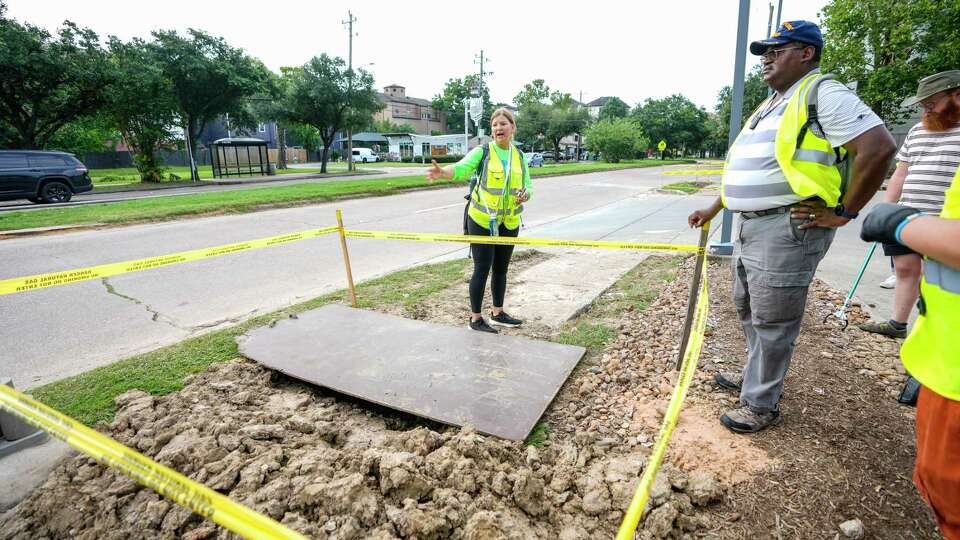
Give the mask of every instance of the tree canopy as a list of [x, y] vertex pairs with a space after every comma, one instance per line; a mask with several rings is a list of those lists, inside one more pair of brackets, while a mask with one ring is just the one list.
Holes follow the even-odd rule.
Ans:
[[69, 123], [84, 117], [95, 117], [103, 108], [108, 98], [106, 90], [112, 87], [116, 77], [106, 52], [100, 45], [98, 36], [90, 29], [81, 28], [69, 21], [65, 22], [55, 37], [43, 29], [29, 24], [22, 24], [5, 16], [5, 8], [0, 4], [0, 138], [0, 145], [13, 148], [44, 148], [59, 130]]
[[620, 118], [624, 118], [630, 114], [630, 107], [623, 101], [617, 97], [611, 97], [601, 108], [598, 116], [598, 120], [610, 120]]
[[382, 108], [383, 104], [374, 88], [374, 80], [370, 73], [362, 69], [350, 70], [342, 58], [321, 54], [300, 67], [289, 71], [285, 75], [290, 81], [283, 99], [283, 105], [289, 121], [314, 127], [323, 143], [321, 171], [325, 173], [331, 146], [337, 133], [344, 130], [371, 124], [371, 115]]
[[648, 99], [633, 110], [631, 115], [637, 122], [640, 128], [654, 145], [663, 139], [671, 149], [678, 149], [683, 153], [701, 149], [708, 135], [706, 125], [707, 113], [681, 94], [676, 94], [660, 99]]
[[907, 117], [910, 111], [901, 108], [902, 100], [915, 92], [919, 79], [944, 70], [957, 69], [960, 64], [960, 3], [955, 1], [927, 0], [902, 0], [895, 2], [880, 0], [832, 0], [822, 9], [825, 45], [822, 64], [824, 71], [835, 73], [845, 82], [856, 82], [857, 95], [887, 123], [895, 123]]
[[[446, 117], [448, 133], [462, 133], [464, 129], [464, 99], [471, 97], [471, 89], [479, 85], [479, 74], [471, 74], [461, 78], [452, 78], [447, 81], [441, 94], [436, 95], [431, 102], [434, 108], [444, 113]], [[489, 90], [484, 84], [481, 90], [483, 113], [480, 122], [474, 124], [488, 130], [490, 115], [494, 109], [489, 94]]]

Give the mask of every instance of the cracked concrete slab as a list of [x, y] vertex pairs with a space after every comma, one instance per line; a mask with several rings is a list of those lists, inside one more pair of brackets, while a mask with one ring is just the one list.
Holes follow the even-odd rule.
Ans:
[[649, 256], [649, 252], [607, 251], [578, 249], [565, 251], [510, 278], [509, 291], [510, 312], [521, 319], [533, 321], [553, 327], [557, 327], [567, 320], [577, 315], [605, 290], [611, 286], [625, 273]]

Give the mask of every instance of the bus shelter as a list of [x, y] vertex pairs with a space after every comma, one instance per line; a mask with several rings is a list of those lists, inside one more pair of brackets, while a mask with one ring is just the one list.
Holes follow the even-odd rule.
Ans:
[[211, 162], [214, 178], [249, 175], [270, 175], [270, 165], [266, 141], [260, 139], [248, 137], [218, 139], [212, 143]]

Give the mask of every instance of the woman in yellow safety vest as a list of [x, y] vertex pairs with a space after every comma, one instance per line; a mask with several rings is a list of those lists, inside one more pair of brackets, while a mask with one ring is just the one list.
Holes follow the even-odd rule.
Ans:
[[[466, 233], [470, 235], [512, 237], [518, 237], [524, 203], [531, 197], [532, 186], [523, 153], [511, 142], [517, 126], [511, 111], [501, 107], [492, 113], [490, 124], [493, 142], [476, 147], [453, 166], [440, 167], [435, 160], [426, 177], [432, 182], [440, 178], [458, 180], [476, 175], [476, 181], [472, 183], [465, 218]], [[470, 244], [475, 267], [469, 286], [471, 314], [469, 328], [479, 331], [498, 333], [490, 324], [508, 327], [521, 326], [522, 321], [507, 314], [503, 309], [508, 268], [514, 245]], [[491, 286], [492, 306], [489, 325], [481, 314], [483, 296], [492, 269]]]
[[901, 348], [901, 359], [908, 372], [923, 385], [918, 399], [916, 416], [917, 454], [914, 472], [914, 482], [920, 493], [932, 508], [943, 535], [949, 540], [960, 540], [960, 168], [945, 196], [944, 206], [939, 217], [922, 214], [918, 210], [889, 203], [878, 205], [865, 219], [861, 233], [863, 240], [903, 244], [924, 256], [924, 274], [921, 283], [918, 320]]

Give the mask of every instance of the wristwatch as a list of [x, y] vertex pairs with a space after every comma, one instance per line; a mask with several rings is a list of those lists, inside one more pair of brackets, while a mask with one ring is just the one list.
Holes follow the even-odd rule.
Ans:
[[838, 216], [846, 218], [851, 220], [855, 219], [859, 216], [859, 212], [848, 212], [843, 204], [838, 204], [834, 209], [834, 213]]

